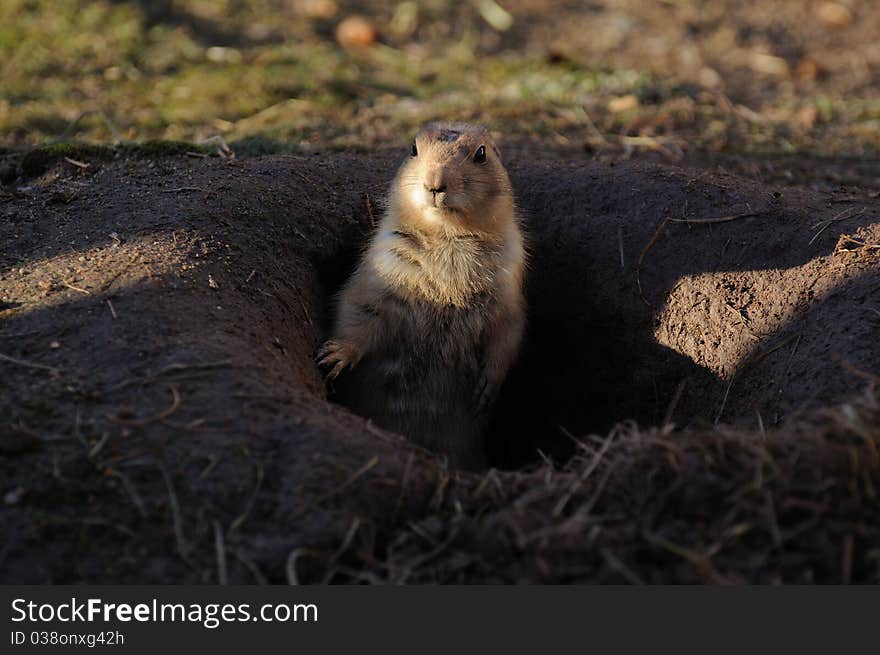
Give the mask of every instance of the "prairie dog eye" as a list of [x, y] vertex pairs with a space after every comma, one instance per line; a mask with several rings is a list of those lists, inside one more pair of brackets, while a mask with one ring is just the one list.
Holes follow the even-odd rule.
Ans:
[[486, 160], [486, 149], [485, 145], [479, 146], [474, 155], [473, 160], [476, 163], [484, 163]]
[[411, 150], [411, 156], [416, 158], [418, 154], [418, 150], [415, 141], [412, 143]]

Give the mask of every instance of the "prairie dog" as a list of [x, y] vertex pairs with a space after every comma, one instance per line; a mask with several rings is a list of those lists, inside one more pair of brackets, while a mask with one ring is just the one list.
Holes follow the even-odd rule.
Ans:
[[524, 331], [525, 305], [522, 289], [525, 264], [525, 249], [508, 176], [501, 161], [499, 150], [486, 128], [458, 123], [432, 123], [418, 133], [393, 182], [380, 225], [354, 273], [340, 293], [333, 337], [318, 351], [319, 364], [329, 367], [328, 380], [339, 377], [341, 400], [354, 411], [448, 458], [450, 466], [474, 469], [485, 465], [483, 434], [492, 400], [517, 354]]

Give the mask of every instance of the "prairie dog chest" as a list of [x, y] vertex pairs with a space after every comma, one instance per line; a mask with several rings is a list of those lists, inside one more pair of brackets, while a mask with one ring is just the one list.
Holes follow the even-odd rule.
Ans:
[[477, 370], [480, 366], [484, 342], [486, 338], [487, 318], [493, 302], [492, 293], [482, 292], [474, 295], [466, 306], [438, 305], [424, 299], [402, 298], [392, 293], [385, 297], [379, 308], [383, 332], [382, 345], [377, 354], [379, 358], [399, 360], [397, 369], [410, 366], [424, 370], [443, 368], [462, 370]]
[[414, 305], [419, 305], [419, 301], [427, 301], [423, 309], [441, 314], [454, 314], [446, 307], [467, 310], [485, 305], [485, 293], [504, 283], [499, 277], [503, 244], [489, 242], [470, 235], [464, 235], [428, 241], [424, 237], [411, 232], [395, 229], [378, 234], [371, 247], [368, 259], [371, 270], [382, 287], [402, 298], [412, 300]]

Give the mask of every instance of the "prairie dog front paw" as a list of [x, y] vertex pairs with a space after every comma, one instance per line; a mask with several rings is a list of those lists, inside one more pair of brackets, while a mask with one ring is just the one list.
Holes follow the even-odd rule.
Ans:
[[361, 356], [360, 350], [352, 344], [331, 339], [325, 342], [317, 354], [317, 361], [320, 367], [331, 367], [326, 376], [326, 380], [333, 380], [338, 377], [341, 372], [347, 368], [356, 365]]

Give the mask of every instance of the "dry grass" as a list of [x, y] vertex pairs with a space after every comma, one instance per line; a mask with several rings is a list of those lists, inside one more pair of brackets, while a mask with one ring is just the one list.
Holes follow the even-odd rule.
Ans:
[[309, 579], [398, 583], [504, 582], [699, 583], [880, 583], [880, 506], [876, 500], [880, 481], [880, 396], [872, 391], [846, 404], [793, 419], [785, 427], [771, 432], [675, 431], [670, 427], [646, 429], [628, 423], [620, 424], [605, 438], [590, 436], [579, 443], [576, 455], [562, 471], [546, 464], [527, 472], [490, 472], [484, 476], [437, 480], [443, 503], [430, 503], [419, 520], [390, 525], [362, 524], [331, 552], [311, 551], [299, 566]]

